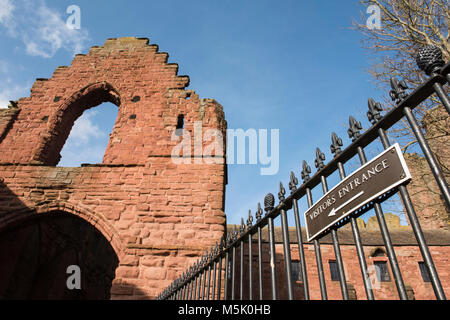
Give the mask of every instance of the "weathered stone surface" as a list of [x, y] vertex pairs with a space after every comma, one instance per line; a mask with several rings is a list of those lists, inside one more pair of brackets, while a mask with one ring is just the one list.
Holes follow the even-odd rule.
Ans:
[[[113, 299], [136, 297], [152, 298], [173, 280], [179, 270], [186, 267], [192, 256], [198, 255], [219, 240], [224, 228], [223, 198], [225, 185], [223, 150], [217, 164], [193, 163], [176, 164], [171, 160], [171, 151], [180, 142], [171, 140], [180, 114], [184, 116], [186, 130], [193, 136], [194, 121], [202, 122], [203, 130], [214, 129], [225, 132], [226, 124], [222, 107], [212, 99], [201, 99], [193, 90], [185, 91], [190, 79], [186, 76], [177, 76], [177, 64], [167, 64], [167, 54], [158, 52], [156, 45], [148, 45], [148, 39], [129, 38], [107, 39], [103, 46], [94, 47], [85, 55], [77, 55], [70, 66], [58, 68], [47, 81], [35, 81], [30, 96], [19, 100], [16, 108], [0, 110], [0, 235], [14, 219], [25, 218], [35, 212], [42, 214], [58, 210], [73, 214], [86, 220], [98, 229], [112, 245], [119, 259], [119, 263], [111, 292]], [[119, 113], [101, 164], [70, 168], [55, 167], [60, 158], [60, 152], [76, 119], [86, 110], [107, 101], [117, 105]], [[190, 240], [194, 239], [196, 222], [192, 218], [194, 207], [200, 209], [194, 213], [197, 217], [215, 216], [201, 234], [201, 241], [196, 241], [194, 250]], [[208, 203], [209, 197], [214, 197], [216, 203]], [[192, 157], [194, 152], [192, 141]]]

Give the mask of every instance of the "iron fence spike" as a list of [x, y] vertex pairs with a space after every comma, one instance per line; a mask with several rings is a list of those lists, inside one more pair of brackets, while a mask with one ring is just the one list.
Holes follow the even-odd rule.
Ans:
[[221, 254], [226, 246], [226, 238], [224, 234], [221, 238], [219, 246], [219, 253]]
[[253, 222], [253, 217], [251, 213], [251, 210], [249, 210], [247, 222], [247, 226], [249, 230], [252, 226]]
[[315, 166], [318, 172], [319, 171], [324, 167], [325, 156], [324, 153], [323, 154], [319, 148], [316, 148], [316, 153]]
[[347, 132], [348, 132], [349, 138], [353, 139], [352, 140], [352, 142], [356, 141], [361, 135], [360, 130], [362, 130], [362, 126], [360, 122], [356, 120], [353, 116], [350, 116], [349, 119], [349, 128]]
[[237, 227], [238, 226], [234, 225], [234, 228], [232, 236], [232, 240], [234, 243], [237, 239], [238, 232]]
[[295, 192], [297, 189], [298, 180], [295, 175], [294, 172], [291, 171], [290, 176], [289, 188], [291, 192], [291, 194]]
[[215, 252], [215, 248], [211, 247], [210, 249], [209, 258], [209, 262], [212, 262], [215, 256], [214, 254]]
[[226, 243], [226, 248], [230, 247], [231, 242], [232, 232], [227, 234]]
[[244, 218], [241, 218], [240, 232], [240, 236], [242, 236], [244, 234], [245, 230], [245, 225]]
[[259, 204], [258, 202], [257, 209], [257, 210], [255, 214], [257, 222], [258, 224], [260, 220], [261, 220], [263, 212], [261, 206], [260, 202]]
[[305, 183], [310, 180], [311, 168], [304, 159], [303, 161], [302, 168], [301, 177], [303, 181], [303, 183]]
[[342, 139], [338, 137], [336, 133], [334, 131], [332, 134], [332, 143], [330, 147], [331, 152], [335, 157], [341, 153], [341, 148], [343, 145]]
[[368, 119], [373, 125], [377, 123], [381, 118], [381, 114], [382, 108], [381, 103], [377, 102], [375, 102], [375, 100], [371, 98], [369, 98], [368, 101], [368, 106], [369, 110], [367, 113]]
[[284, 187], [283, 186], [282, 182], [280, 182], [279, 187], [279, 189], [278, 198], [280, 202], [284, 202], [285, 200], [285, 194], [286, 192]]
[[393, 77], [390, 80], [391, 89], [390, 94], [389, 92], [391, 98], [397, 105], [401, 103], [407, 96], [406, 89], [408, 89], [408, 87], [405, 81], [403, 80], [399, 81], [397, 78]]
[[214, 257], [215, 259], [218, 255], [219, 251], [219, 246], [216, 240], [214, 250]]

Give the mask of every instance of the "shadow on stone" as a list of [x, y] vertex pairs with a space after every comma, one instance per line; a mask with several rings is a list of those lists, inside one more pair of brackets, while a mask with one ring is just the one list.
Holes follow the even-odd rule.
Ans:
[[[67, 299], [71, 300], [88, 299], [109, 299], [112, 282], [119, 261], [113, 249], [105, 237], [94, 227], [83, 219], [62, 211], [54, 211], [47, 214], [35, 214], [32, 210], [26, 211], [27, 207], [0, 181], [0, 202], [8, 202], [10, 211], [24, 211], [23, 215], [19, 222], [9, 224], [0, 231], [0, 299]], [[77, 275], [68, 270], [68, 266], [78, 266], [80, 271]], [[73, 288], [69, 283], [75, 283], [79, 280], [80, 289]]]

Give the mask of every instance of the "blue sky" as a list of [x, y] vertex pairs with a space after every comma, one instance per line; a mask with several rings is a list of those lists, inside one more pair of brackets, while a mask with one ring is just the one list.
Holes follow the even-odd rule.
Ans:
[[[70, 64], [75, 53], [87, 53], [92, 45], [102, 45], [107, 38], [126, 36], [147, 37], [163, 51], [170, 53], [169, 62], [179, 63], [179, 74], [190, 75], [190, 89], [194, 90], [203, 98], [214, 98], [223, 106], [229, 129], [280, 129], [279, 172], [274, 176], [261, 176], [259, 165], [230, 165], [228, 169], [228, 184], [226, 194], [226, 211], [229, 223], [236, 223], [260, 202], [268, 192], [277, 193], [280, 180], [288, 191], [289, 174], [292, 169], [299, 178], [302, 160], [307, 160], [312, 167], [316, 147], [320, 147], [330, 160], [330, 135], [333, 130], [348, 144], [346, 129], [349, 115], [355, 115], [367, 129], [369, 123], [365, 118], [368, 97], [378, 98], [384, 93], [377, 90], [366, 71], [373, 59], [361, 46], [361, 34], [351, 29], [353, 20], [364, 21], [369, 17], [358, 0], [276, 1], [260, 0], [256, 1], [236, 0], [147, 1], [21, 0], [0, 0], [0, 74], [3, 80], [0, 85], [0, 107], [6, 107], [8, 101], [29, 95], [29, 90], [36, 78], [50, 77], [57, 66]], [[62, 153], [62, 166], [77, 166], [81, 163], [100, 163], [117, 114], [117, 108], [109, 103], [87, 111], [76, 123]], [[69, 30], [65, 28], [66, 10], [72, 4], [81, 8], [81, 30]]]

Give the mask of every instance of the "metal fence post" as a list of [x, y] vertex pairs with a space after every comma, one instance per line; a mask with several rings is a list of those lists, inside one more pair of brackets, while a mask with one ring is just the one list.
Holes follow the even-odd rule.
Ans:
[[[326, 284], [324, 274], [321, 253], [319, 240], [315, 239], [313, 241], [316, 259], [316, 263], [318, 271], [319, 282], [322, 300], [328, 300], [327, 293]], [[304, 160], [303, 170], [301, 174], [304, 183], [308, 182], [310, 179], [309, 175], [311, 172], [310, 166]], [[308, 209], [313, 205], [312, 193], [310, 188], [306, 187], [305, 190], [307, 201]]]
[[263, 212], [260, 203], [258, 203], [258, 207], [256, 213], [257, 224], [258, 240], [258, 273], [259, 293], [259, 300], [263, 300], [263, 286], [262, 271], [263, 273], [262, 266], [262, 232], [260, 223], [262, 218], [262, 214]]
[[240, 245], [240, 300], [244, 299], [244, 273], [244, 243], [243, 236], [245, 232], [245, 226], [243, 218], [241, 219], [240, 238], [241, 238]]
[[[276, 257], [275, 246], [274, 227], [273, 218], [269, 216], [268, 221], [268, 234], [269, 238], [270, 260], [271, 279], [272, 299], [277, 301], [278, 297], [277, 281], [276, 266]], [[265, 196], [264, 202], [266, 215], [269, 215], [274, 208], [274, 196], [270, 193]]]
[[[249, 241], [248, 248], [248, 257], [249, 255], [248, 263], [248, 267], [249, 287], [249, 294], [248, 299], [253, 301], [253, 260], [252, 239], [252, 235], [250, 231], [248, 234], [248, 243]], [[250, 209], [247, 221], [247, 230], [250, 230], [252, 227], [253, 218]]]
[[[333, 228], [331, 231], [332, 239], [338, 270], [342, 296], [343, 300], [349, 300], [348, 292], [345, 275], [339, 243], [338, 237], [336, 229]], [[342, 143], [341, 139], [339, 139], [333, 131], [332, 137], [332, 141], [331, 150], [333, 154], [339, 154]], [[316, 159], [315, 164], [318, 172], [324, 167], [323, 161], [325, 160], [325, 156], [318, 147], [316, 150]], [[326, 179], [322, 174], [321, 177], [321, 183], [324, 195], [328, 192], [328, 187]]]
[[288, 299], [293, 301], [294, 297], [294, 292], [292, 278], [292, 267], [290, 247], [290, 243], [288, 229], [288, 222], [287, 217], [286, 208], [284, 208], [285, 194], [285, 190], [281, 182], [280, 184], [280, 190], [278, 194], [279, 201], [282, 208], [280, 210], [281, 219], [282, 237], [284, 252], [284, 257], [285, 267], [287, 286]]

